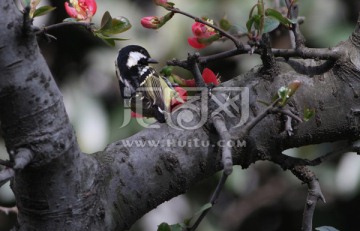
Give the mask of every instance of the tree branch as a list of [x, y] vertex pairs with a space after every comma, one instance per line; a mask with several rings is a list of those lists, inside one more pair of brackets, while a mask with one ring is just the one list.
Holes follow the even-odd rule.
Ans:
[[238, 50], [242, 50], [243, 49], [243, 45], [237, 38], [225, 31], [219, 27], [206, 21], [201, 19], [201, 18], [194, 16], [177, 8], [169, 8], [168, 10], [174, 13], [182, 14], [183, 15], [193, 19], [197, 22], [199, 22], [212, 28], [219, 32], [219, 34], [228, 38], [234, 43]]
[[320, 198], [325, 204], [325, 199], [321, 191], [321, 189], [318, 180], [313, 172], [308, 169], [309, 168], [303, 167], [296, 167], [291, 170], [293, 174], [297, 177], [302, 181], [308, 185], [308, 193], [304, 210], [302, 226], [301, 230], [304, 231], [312, 231], [312, 222], [315, 209], [317, 202]]

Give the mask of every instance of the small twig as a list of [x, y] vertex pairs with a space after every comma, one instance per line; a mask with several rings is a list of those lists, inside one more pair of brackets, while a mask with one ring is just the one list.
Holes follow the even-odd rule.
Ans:
[[196, 59], [195, 59], [190, 62], [192, 65], [192, 72], [194, 76], [195, 82], [197, 87], [205, 87], [206, 85], [203, 78], [202, 79], [202, 75], [201, 73]]
[[284, 117], [286, 117], [285, 128], [286, 133], [287, 131], [288, 136], [292, 136], [294, 133], [293, 134], [292, 121], [292, 117], [291, 117], [287, 115]]
[[167, 65], [172, 66], [176, 66], [181, 67], [187, 70], [190, 70], [189, 63], [188, 65], [188, 60], [179, 60], [175, 58], [169, 61], [167, 61]]
[[15, 154], [14, 160], [14, 164], [15, 163], [13, 168], [16, 170], [18, 169], [22, 169], [26, 167], [26, 166], [30, 164], [34, 157], [34, 156], [33, 152], [29, 149], [25, 148], [19, 148]]
[[15, 151], [13, 150], [9, 151], [10, 161], [3, 161], [0, 164], [7, 166], [7, 168], [3, 169], [0, 173], [0, 187], [4, 184], [10, 179], [15, 176], [15, 171], [18, 170], [24, 169], [26, 166], [30, 164], [34, 157], [33, 153], [30, 149], [24, 148], [20, 148]]
[[6, 168], [0, 171], [0, 187], [1, 187], [8, 181], [15, 176], [15, 172], [13, 168]]
[[220, 35], [224, 36], [228, 38], [233, 41], [233, 42], [237, 48], [238, 49], [243, 49], [243, 44], [235, 37], [229, 33], [225, 31], [217, 26], [205, 21], [198, 17], [192, 15], [177, 8], [169, 8], [168, 10], [174, 13], [178, 13], [193, 19], [197, 22], [199, 22], [212, 28], [218, 31]]
[[321, 190], [318, 180], [313, 172], [306, 167], [302, 166], [297, 166], [299, 167], [294, 167], [291, 171], [297, 178], [308, 185], [308, 192], [305, 205], [303, 216], [302, 229], [300, 230], [305, 231], [312, 231], [312, 222], [315, 209], [317, 202], [320, 198], [324, 203], [326, 202]]
[[55, 30], [53, 29], [58, 29], [62, 27], [71, 26], [81, 26], [85, 28], [90, 31], [92, 30], [92, 27], [93, 23], [85, 22], [62, 22], [60, 23], [54, 24], [40, 28], [37, 28], [36, 33], [38, 35], [44, 33], [46, 33], [48, 31]]
[[210, 210], [214, 204], [216, 204], [218, 198], [220, 194], [227, 179], [228, 176], [224, 171], [219, 182], [210, 200], [210, 202], [212, 206], [203, 211], [193, 225], [189, 228], [187, 228], [187, 231], [195, 231], [198, 226], [202, 220], [207, 214]]
[[296, 1], [292, 0], [285, 0], [286, 5], [288, 9], [288, 18], [294, 19], [298, 18], [298, 4], [297, 6]]
[[222, 148], [222, 156], [223, 172], [220, 180], [210, 200], [210, 202], [212, 206], [204, 210], [197, 219], [191, 227], [186, 230], [192, 231], [196, 230], [196, 229], [202, 220], [210, 210], [214, 204], [216, 204], [218, 198], [228, 177], [232, 172], [233, 163], [232, 158], [232, 150], [230, 145], [231, 137], [226, 126], [223, 116], [219, 115], [216, 115], [212, 118], [214, 126], [216, 130], [224, 144], [221, 148]]
[[212, 55], [207, 56], [199, 57], [199, 61], [201, 64], [205, 64], [209, 62], [218, 60], [226, 58], [231, 57], [242, 54], [246, 54], [251, 51], [251, 47], [247, 45], [242, 49], [240, 51], [239, 49], [235, 49], [227, 51]]
[[214, 126], [216, 130], [224, 144], [222, 148], [222, 157], [223, 169], [225, 174], [230, 175], [232, 171], [233, 164], [232, 157], [232, 151], [230, 143], [231, 139], [230, 133], [226, 127], [226, 125], [223, 117], [219, 113], [212, 118]]
[[305, 38], [300, 31], [298, 22], [297, 24], [293, 25], [292, 30], [294, 34], [295, 42], [295, 49], [300, 50], [306, 47], [305, 44]]
[[28, 35], [31, 30], [32, 26], [32, 21], [33, 23], [32, 17], [31, 19], [29, 15], [30, 13], [30, 6], [26, 6], [23, 11], [23, 18], [22, 31], [23, 35]]
[[1, 160], [0, 158], [0, 165], [8, 167], [13, 167], [13, 163], [11, 161], [5, 160]]
[[285, 62], [291, 66], [297, 73], [310, 76], [319, 75], [320, 75], [328, 71], [334, 66], [335, 62], [335, 60], [329, 60], [323, 61], [318, 65], [309, 65], [307, 64], [309, 63], [304, 60], [296, 60], [292, 59], [288, 60], [283, 58], [277, 58], [277, 61], [284, 62]]
[[232, 134], [234, 140], [235, 139], [243, 139], [256, 125], [257, 124], [268, 115], [271, 110], [273, 110], [281, 99], [279, 98], [278, 98], [263, 111], [258, 115], [254, 118], [252, 119], [241, 128], [240, 131], [237, 131], [239, 128], [236, 126], [230, 130], [230, 134]]
[[301, 123], [304, 121], [299, 117], [290, 111], [291, 110], [276, 108], [274, 108], [270, 110], [270, 113], [280, 113], [288, 116], [296, 120]]
[[[324, 68], [329, 67], [332, 62], [338, 59], [343, 55], [343, 51], [337, 50], [336, 51], [329, 48], [304, 48], [300, 50], [292, 49], [277, 49], [273, 48], [271, 51], [275, 57], [283, 57], [284, 59], [288, 59], [294, 57], [294, 58], [311, 59], [326, 60], [330, 60], [329, 61]], [[246, 54], [251, 51], [251, 47], [247, 44], [243, 49], [239, 50], [240, 49], [235, 49], [207, 56], [203, 56], [198, 58], [200, 64], [207, 64], [207, 63], [235, 56], [242, 54]], [[187, 60], [180, 60], [174, 59], [167, 62], [168, 65], [173, 66], [178, 66], [189, 70], [190, 69], [188, 65]], [[261, 50], [257, 49], [253, 52], [261, 55]]]
[[262, 75], [265, 76], [270, 76], [271, 79], [273, 79], [275, 75], [279, 74], [279, 68], [276, 62], [274, 55], [273, 55], [270, 42], [270, 38], [268, 33], [264, 33], [262, 37], [259, 49], [260, 51], [260, 55], [263, 65], [261, 72], [266, 75]]

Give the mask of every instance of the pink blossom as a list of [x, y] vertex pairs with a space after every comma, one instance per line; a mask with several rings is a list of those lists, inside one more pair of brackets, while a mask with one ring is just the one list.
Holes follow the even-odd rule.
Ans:
[[65, 2], [65, 9], [69, 16], [76, 19], [80, 21], [91, 21], [91, 19], [96, 12], [97, 8], [97, 5], [95, 0], [69, 0], [70, 4], [67, 2]]
[[[206, 25], [199, 22], [195, 22], [192, 26], [192, 32], [194, 36], [193, 37], [189, 37], [188, 40], [189, 45], [197, 49], [201, 49], [209, 45], [218, 38], [215, 36], [217, 35], [214, 29]], [[206, 20], [210, 23], [213, 23], [212, 20]]]
[[160, 21], [158, 17], [154, 16], [146, 16], [148, 17], [144, 17], [141, 19], [141, 23], [143, 27], [151, 29], [157, 29], [159, 27]]

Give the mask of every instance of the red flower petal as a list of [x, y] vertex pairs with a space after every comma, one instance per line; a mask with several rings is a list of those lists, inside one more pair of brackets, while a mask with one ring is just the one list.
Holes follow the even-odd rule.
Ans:
[[189, 37], [188, 40], [189, 45], [193, 47], [193, 48], [200, 49], [205, 48], [206, 46], [206, 45], [199, 43], [196, 37]]
[[131, 117], [134, 118], [143, 118], [143, 116], [142, 115], [135, 112], [131, 111]]
[[94, 15], [95, 14], [97, 9], [97, 5], [95, 0], [85, 0], [86, 10], [87, 13], [88, 11], [88, 16], [90, 17]]
[[68, 15], [73, 18], [77, 18], [78, 13], [74, 7], [70, 7], [68, 2], [65, 2], [65, 9]]
[[141, 19], [141, 23], [143, 27], [150, 29], [157, 29], [159, 26], [159, 22], [160, 24], [158, 17], [154, 16], [146, 16], [148, 17], [144, 17]]
[[179, 94], [178, 95], [184, 102], [180, 102], [175, 98], [172, 99], [171, 104], [171, 110], [172, 110], [176, 107], [182, 104], [187, 100], [187, 92], [184, 88], [180, 87], [174, 87], [175, 91]]
[[211, 69], [207, 68], [206, 67], [203, 71], [202, 76], [206, 84], [207, 83], [213, 83], [216, 87], [219, 83], [219, 82], [216, 75], [214, 73]]
[[97, 8], [97, 5], [95, 0], [81, 0], [75, 1], [77, 0], [73, 1], [70, 2], [72, 2], [72, 6], [70, 6], [68, 2], [65, 2], [65, 9], [67, 13], [70, 17], [75, 18], [79, 20], [85, 20], [90, 21], [92, 17], [96, 12]]
[[196, 87], [196, 84], [194, 79], [187, 79], [185, 80], [184, 81], [186, 86], [189, 87]]

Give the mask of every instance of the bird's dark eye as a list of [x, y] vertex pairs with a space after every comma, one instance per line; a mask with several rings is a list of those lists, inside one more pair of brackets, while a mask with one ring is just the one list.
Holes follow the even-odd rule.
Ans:
[[140, 59], [138, 62], [139, 64], [146, 65], [148, 64], [146, 59]]

